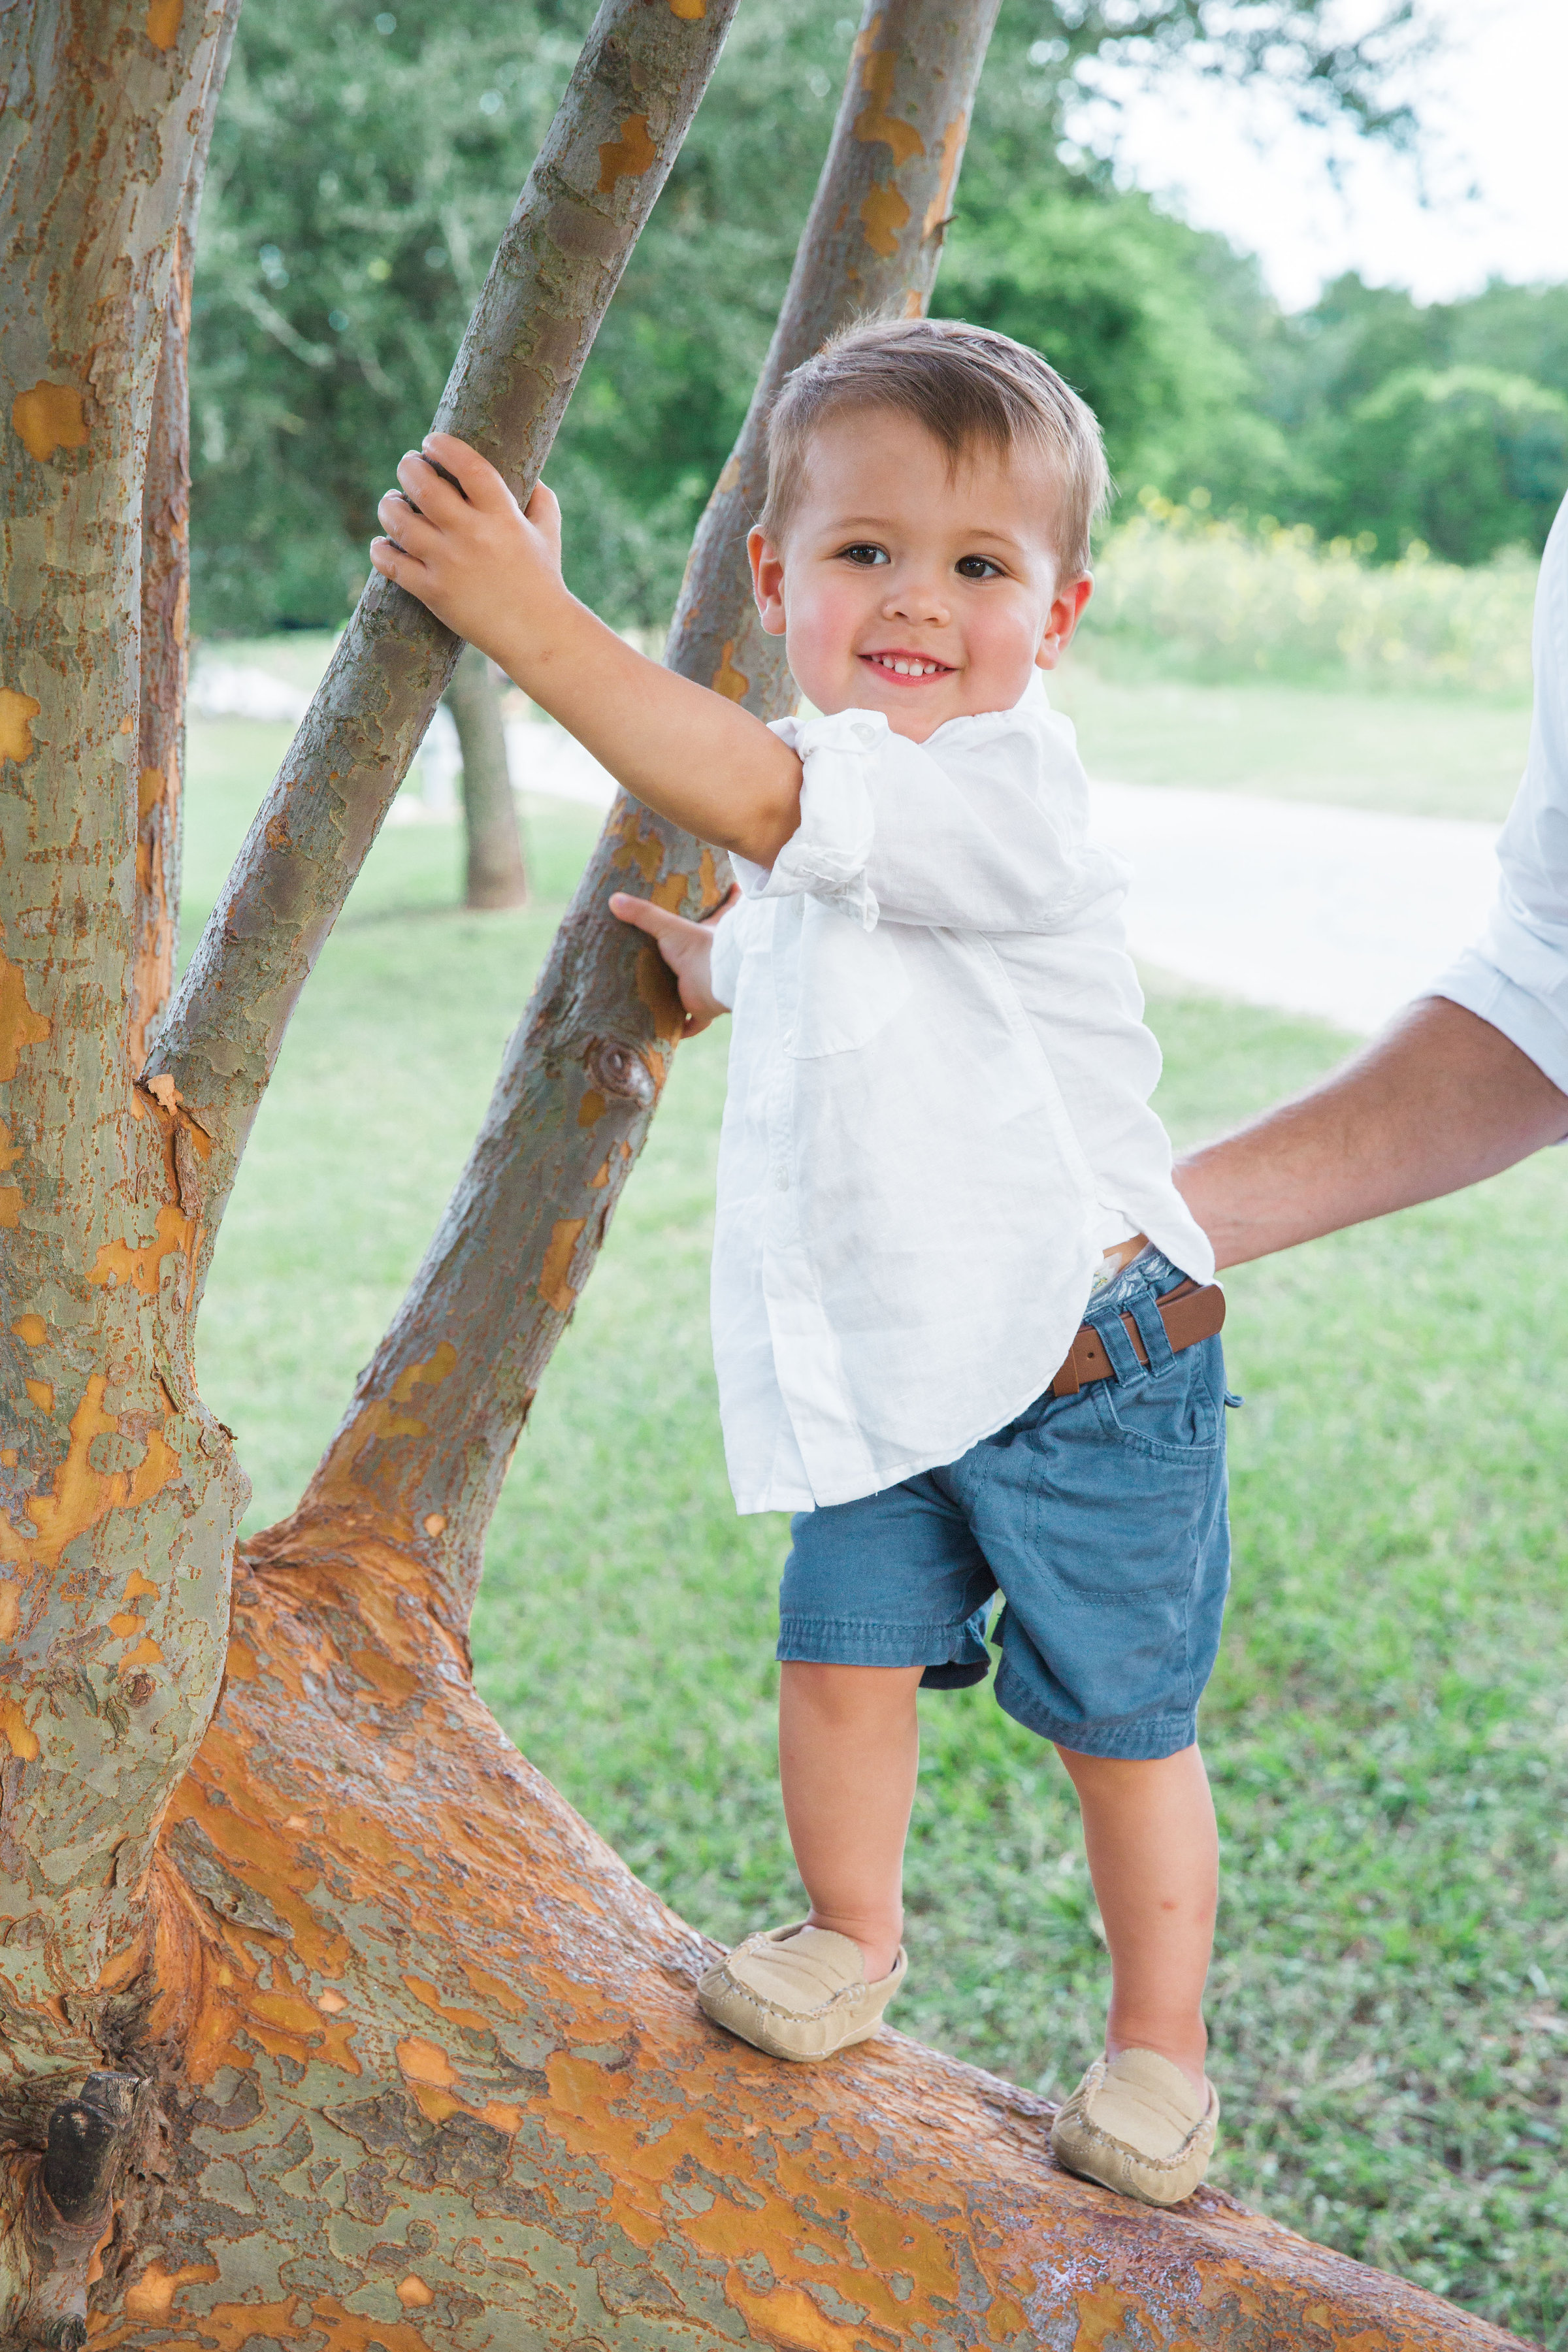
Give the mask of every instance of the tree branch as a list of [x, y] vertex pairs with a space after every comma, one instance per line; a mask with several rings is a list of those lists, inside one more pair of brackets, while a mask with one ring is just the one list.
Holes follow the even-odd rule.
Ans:
[[189, 436], [188, 349], [196, 227], [212, 131], [238, 19], [239, 0], [225, 0], [221, 27], [214, 46], [197, 139], [184, 190], [163, 321], [142, 494], [141, 660], [136, 855], [128, 1055], [132, 1071], [141, 1072], [148, 1038], [165, 1005], [173, 984], [180, 904], [185, 706], [189, 667]]
[[[458, 642], [415, 600], [373, 575], [225, 887], [171, 1008], [148, 1066], [148, 1082], [166, 1077], [212, 1147], [204, 1166], [201, 1278], [237, 1164], [296, 1002], [453, 672]], [[434, 421], [480, 447], [525, 499], [537, 477], [602, 317], [716, 63], [736, 0], [710, 0], [699, 11], [641, 0], [604, 0], [546, 142], [528, 178], [465, 335]]]
[[[591, 1270], [626, 1176], [644, 1141], [683, 1023], [668, 973], [652, 945], [607, 914], [610, 890], [628, 889], [689, 914], [715, 906], [727, 882], [711, 853], [623, 795], [614, 809], [507, 1056], [476, 1147], [420, 1269], [296, 1516], [263, 1542], [282, 1552], [331, 1540], [345, 1514], [387, 1518], [426, 1556], [436, 1608], [453, 1630], [465, 1630], [479, 1574], [485, 1529], [536, 1386]], [[784, 307], [742, 432], [700, 523], [666, 656], [670, 665], [771, 719], [795, 704], [780, 641], [764, 636], [755, 618], [743, 541], [765, 486], [767, 412], [785, 374], [857, 313], [923, 310], [935, 278], [973, 97], [998, 0], [870, 0]]]

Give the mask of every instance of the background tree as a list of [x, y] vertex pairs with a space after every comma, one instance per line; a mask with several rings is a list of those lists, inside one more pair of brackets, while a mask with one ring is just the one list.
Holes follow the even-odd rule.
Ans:
[[[195, 604], [200, 627], [253, 631], [286, 622], [337, 623], [363, 579], [374, 504], [396, 457], [425, 425], [501, 215], [500, 191], [520, 177], [566, 72], [584, 0], [454, 0], [437, 12], [250, 0], [216, 136], [195, 322]], [[1278, 320], [1249, 263], [1111, 186], [1103, 167], [1060, 160], [1064, 113], [1101, 57], [1141, 57], [1152, 71], [1178, 52], [1221, 70], [1285, 79], [1308, 111], [1339, 110], [1389, 136], [1405, 123], [1379, 101], [1390, 62], [1407, 43], [1403, 5], [1359, 42], [1342, 43], [1327, 1], [1250, 0], [1222, 14], [1202, 1], [1004, 0], [978, 109], [946, 306], [981, 306], [1059, 358], [1104, 414], [1116, 471], [1129, 489], [1206, 479], [1222, 507], [1237, 499], [1284, 512], [1286, 443], [1265, 412], [1266, 361]], [[856, 28], [841, 0], [804, 0], [788, 9], [742, 14], [659, 211], [629, 268], [552, 459], [552, 478], [574, 514], [569, 576], [617, 622], [663, 626], [673, 608], [691, 529], [735, 435], [773, 328]]]
[[489, 662], [471, 646], [460, 655], [445, 698], [456, 724], [462, 761], [462, 789], [466, 845], [465, 902], [470, 908], [491, 910], [521, 907], [528, 902], [528, 882], [500, 703]]
[[[604, 870], [679, 906], [710, 902], [721, 881], [705, 853], [622, 802], [508, 1058], [485, 1129], [416, 1284], [299, 1511], [228, 1566], [244, 1477], [195, 1388], [190, 1345], [203, 1266], [280, 1033], [458, 655], [423, 610], [377, 581], [362, 602], [141, 1074], [129, 1058], [137, 917], [138, 635], [143, 571], [163, 577], [178, 531], [169, 501], [151, 506], [157, 564], [138, 547], [159, 341], [224, 29], [221, 15], [83, 0], [0, 16], [0, 58], [25, 138], [5, 188], [7, 454], [0, 1082], [5, 1084], [7, 1417], [0, 1936], [0, 2332], [54, 2347], [107, 2347], [301, 2345], [309, 2352], [643, 2346], [1089, 2343], [1484, 2345], [1496, 2331], [1247, 2217], [1212, 2191], [1177, 2218], [1132, 2210], [1049, 2166], [1040, 2103], [889, 2036], [820, 2073], [778, 2069], [703, 2025], [689, 1996], [705, 1952], [505, 1744], [471, 1690], [464, 1638], [489, 1502], [652, 1112], [680, 1023], [661, 965], [604, 912]], [[606, 0], [508, 231], [437, 411], [527, 487], [725, 31], [721, 0]], [[863, 25], [828, 163], [760, 394], [700, 536], [670, 658], [763, 708], [788, 689], [746, 634], [735, 521], [759, 466], [767, 389], [837, 315], [923, 300], [934, 274], [989, 12], [890, 0]]]

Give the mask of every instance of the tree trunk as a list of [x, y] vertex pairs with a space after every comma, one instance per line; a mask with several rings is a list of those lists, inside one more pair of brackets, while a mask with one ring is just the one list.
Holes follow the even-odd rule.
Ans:
[[468, 646], [459, 656], [446, 698], [457, 727], [462, 758], [462, 785], [466, 852], [466, 906], [476, 910], [520, 908], [528, 901], [528, 883], [500, 702], [486, 657]]
[[[781, 2068], [704, 2024], [690, 1992], [708, 1952], [508, 1746], [471, 1689], [465, 1634], [486, 1520], [516, 1433], [650, 1116], [679, 1028], [661, 969], [602, 915], [612, 876], [687, 906], [711, 902], [722, 881], [709, 856], [623, 802], [505, 1067], [485, 1130], [424, 1269], [300, 1511], [226, 1574], [244, 1480], [193, 1383], [190, 1347], [201, 1265], [289, 1012], [448, 673], [453, 651], [405, 600], [369, 597], [248, 843], [140, 1086], [127, 1048], [155, 1018], [173, 849], [138, 828], [138, 769], [168, 778], [178, 646], [177, 354], [154, 392], [188, 184], [198, 173], [226, 19], [180, 0], [44, 0], [0, 12], [0, 58], [18, 139], [0, 189], [10, 253], [0, 304], [12, 446], [0, 716], [0, 1066], [7, 1399], [0, 1517], [0, 2339], [129, 2352], [666, 2352], [758, 2343], [819, 2352], [1018, 2345], [1481, 2347], [1498, 2332], [1201, 2193], [1175, 2216], [1133, 2208], [1054, 2169], [1040, 2102], [888, 2033], [821, 2070]], [[610, 0], [503, 248], [442, 410], [528, 486], [623, 257], [718, 49], [721, 0]], [[857, 306], [924, 298], [991, 8], [889, 3], [868, 20], [772, 372]], [[730, 500], [758, 464], [758, 407], [700, 535], [671, 658], [769, 709], [788, 690], [748, 637]], [[139, 614], [147, 609], [153, 719], [139, 716]], [[162, 397], [161, 473], [147, 489], [149, 424]]]

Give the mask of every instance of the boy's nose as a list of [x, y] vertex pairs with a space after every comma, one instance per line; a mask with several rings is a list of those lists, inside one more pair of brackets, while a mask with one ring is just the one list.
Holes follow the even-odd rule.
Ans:
[[946, 598], [936, 582], [910, 579], [894, 584], [884, 600], [883, 612], [886, 620], [900, 619], [938, 625], [945, 625], [949, 616]]

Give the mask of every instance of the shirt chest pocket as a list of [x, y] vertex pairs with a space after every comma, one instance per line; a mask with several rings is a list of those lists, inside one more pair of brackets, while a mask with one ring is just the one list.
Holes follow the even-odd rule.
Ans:
[[786, 1050], [796, 1059], [815, 1058], [859, 1049], [878, 1034], [908, 999], [912, 984], [896, 938], [886, 925], [870, 930], [819, 899], [805, 895], [798, 899], [795, 951], [780, 972], [788, 1000], [782, 1007]]

